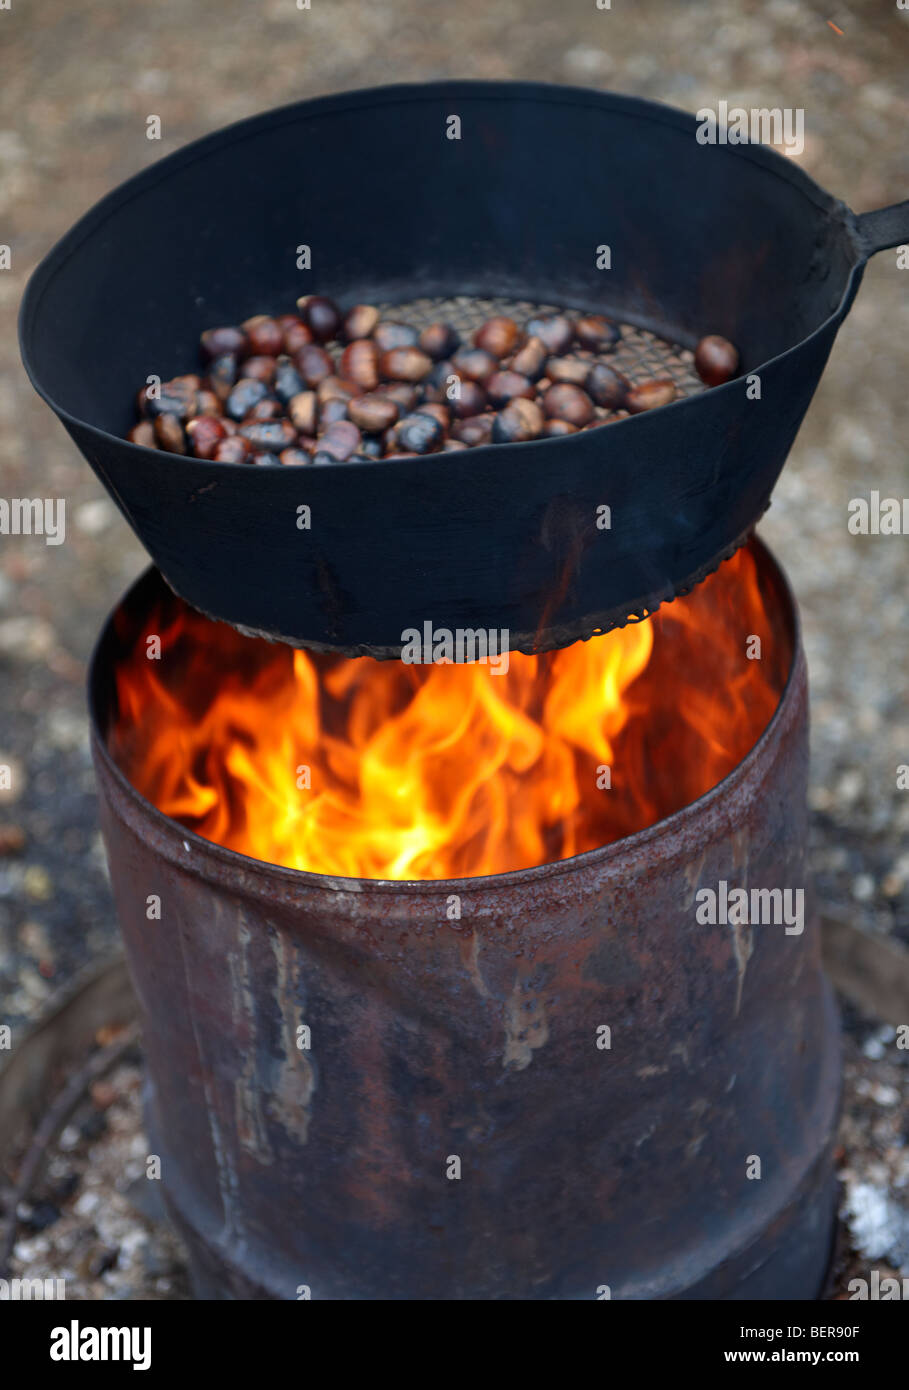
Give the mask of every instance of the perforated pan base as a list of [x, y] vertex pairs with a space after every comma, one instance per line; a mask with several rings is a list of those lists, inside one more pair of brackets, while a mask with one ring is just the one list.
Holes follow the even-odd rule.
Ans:
[[[469, 343], [477, 329], [490, 317], [504, 315], [513, 318], [522, 329], [530, 318], [546, 314], [564, 314], [576, 318], [593, 311], [582, 306], [542, 304], [503, 298], [488, 299], [464, 296], [453, 298], [423, 298], [395, 304], [385, 303], [378, 305], [383, 319], [396, 319], [421, 329], [434, 322], [449, 322], [457, 329], [464, 343]], [[680, 396], [698, 395], [706, 389], [695, 371], [693, 351], [669, 342], [644, 329], [628, 324], [621, 324], [622, 338], [614, 352], [593, 355], [595, 359], [609, 364], [626, 376], [634, 385], [653, 378], [671, 378]], [[612, 412], [597, 407], [597, 418], [626, 417], [627, 411]], [[566, 356], [580, 349], [570, 348]]]

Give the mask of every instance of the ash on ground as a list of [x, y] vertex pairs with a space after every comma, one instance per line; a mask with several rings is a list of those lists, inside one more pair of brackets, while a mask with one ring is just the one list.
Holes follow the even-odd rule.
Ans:
[[35, 1191], [18, 1207], [19, 1231], [11, 1262], [11, 1277], [65, 1279], [65, 1300], [184, 1300], [192, 1296], [182, 1246], [168, 1224], [160, 1194], [160, 1181], [147, 1177], [148, 1146], [141, 1115], [142, 1063], [138, 1056], [95, 1083], [62, 1132]]
[[[66, 1279], [66, 1300], [187, 1300], [193, 1295], [182, 1245], [168, 1224], [160, 1193], [160, 1181], [145, 1176], [149, 1147], [143, 1127], [141, 1097], [144, 1074], [140, 1056], [95, 1085], [63, 1132], [36, 1191], [20, 1209], [20, 1230], [11, 1266], [12, 1277]], [[909, 1276], [909, 1052], [898, 1049], [896, 1030], [863, 1020], [847, 1008], [845, 1022], [845, 1096], [838, 1157], [841, 1183], [840, 1227], [827, 1297], [838, 1301], [851, 1298], [850, 1280], [869, 1279], [875, 1269], [881, 1278]]]

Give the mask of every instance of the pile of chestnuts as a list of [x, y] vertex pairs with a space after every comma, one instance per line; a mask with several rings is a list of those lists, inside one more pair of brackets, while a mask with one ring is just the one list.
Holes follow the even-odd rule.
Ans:
[[[152, 377], [137, 395], [139, 421], [127, 435], [133, 443], [208, 460], [261, 465], [318, 465], [449, 452], [480, 445], [521, 442], [571, 434], [671, 403], [679, 392], [670, 377], [632, 382], [608, 361], [621, 340], [621, 328], [604, 315], [539, 314], [520, 327], [511, 316], [492, 316], [465, 343], [451, 324], [438, 321], [420, 330], [405, 322], [382, 318], [376, 307], [359, 303], [344, 313], [326, 296], [307, 296], [297, 300], [297, 313], [253, 316], [239, 326], [211, 328], [201, 335], [202, 369], [162, 382]], [[695, 352], [695, 369], [708, 386], [720, 385], [737, 375], [738, 352], [727, 339], [714, 335], [702, 338]]]

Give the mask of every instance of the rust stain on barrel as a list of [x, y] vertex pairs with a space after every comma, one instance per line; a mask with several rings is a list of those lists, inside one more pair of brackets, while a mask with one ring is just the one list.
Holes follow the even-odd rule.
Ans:
[[[152, 1113], [175, 1164], [165, 1164], [166, 1198], [199, 1268], [243, 1297], [293, 1297], [298, 1282], [310, 1283], [314, 1297], [398, 1299], [591, 1298], [607, 1251], [613, 1297], [735, 1296], [744, 1284], [764, 1298], [819, 1282], [833, 1198], [830, 1179], [840, 1073], [830, 993], [821, 976], [816, 923], [796, 937], [771, 927], [740, 935], [696, 922], [694, 893], [724, 877], [797, 888], [804, 872], [807, 713], [804, 659], [799, 647], [778, 712], [751, 754], [721, 785], [664, 823], [573, 860], [483, 879], [399, 884], [331, 879], [254, 862], [201, 840], [151, 809], [116, 770], [103, 743], [105, 668], [96, 671], [93, 748], [118, 915], [148, 1030]], [[184, 949], [147, 927], [144, 898], [149, 883], [162, 884]], [[741, 1155], [761, 1152], [766, 1181], [746, 1184]], [[461, 899], [463, 923], [447, 922], [444, 905], [452, 893]], [[296, 1048], [296, 1028], [312, 1028], [312, 1052]], [[450, 1154], [463, 1161], [460, 1181], [445, 1175]], [[602, 1024], [612, 1028], [612, 1049], [596, 1046]], [[764, 551], [763, 580], [782, 585]]]

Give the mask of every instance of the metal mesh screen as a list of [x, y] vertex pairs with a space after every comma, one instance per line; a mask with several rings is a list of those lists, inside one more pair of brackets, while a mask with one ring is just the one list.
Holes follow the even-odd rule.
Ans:
[[[564, 306], [501, 298], [460, 297], [416, 299], [397, 304], [383, 303], [377, 306], [383, 317], [406, 322], [420, 329], [436, 321], [450, 322], [466, 342], [487, 319], [497, 315], [511, 316], [522, 328], [528, 319], [541, 314], [565, 313], [575, 317], [585, 311]], [[699, 394], [707, 389], [695, 371], [693, 354], [689, 349], [669, 342], [644, 329], [621, 323], [622, 339], [613, 353], [595, 355], [596, 359], [612, 365], [636, 385], [653, 378], [668, 377], [674, 382], [680, 397]], [[625, 416], [627, 412], [612, 412], [597, 408], [597, 414], [601, 419], [611, 415]]]

